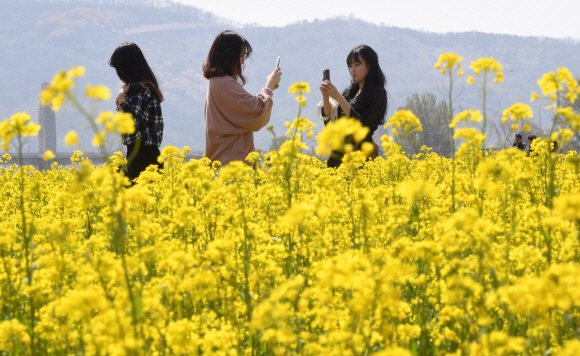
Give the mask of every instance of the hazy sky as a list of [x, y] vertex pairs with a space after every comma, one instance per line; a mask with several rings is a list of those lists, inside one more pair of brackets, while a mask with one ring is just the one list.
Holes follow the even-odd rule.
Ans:
[[268, 26], [282, 26], [296, 21], [322, 19], [339, 15], [348, 15], [352, 14], [356, 17], [373, 23], [438, 32], [454, 32], [475, 31], [521, 35], [580, 39], [580, 27], [575, 20], [580, 12], [580, 0], [422, 0], [291, 0], [174, 0], [195, 6], [220, 16], [244, 23], [256, 23]]

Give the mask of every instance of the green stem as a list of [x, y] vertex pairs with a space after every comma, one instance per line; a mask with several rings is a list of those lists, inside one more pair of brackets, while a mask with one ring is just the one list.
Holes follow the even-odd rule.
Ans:
[[[553, 200], [556, 192], [555, 181], [555, 172], [558, 159], [558, 150], [554, 150], [554, 155], [552, 155], [550, 141], [552, 135], [555, 131], [559, 116], [560, 115], [554, 115], [552, 125], [550, 132], [548, 143], [549, 144], [548, 149], [547, 156], [548, 166], [550, 170], [550, 178], [548, 187], [547, 202], [547, 207], [552, 209], [553, 205]], [[560, 107], [560, 93], [558, 90], [556, 103], [556, 112]]]
[[[86, 118], [95, 134], [99, 134], [99, 130], [96, 124], [94, 119], [87, 111], [78, 101], [73, 95], [68, 92], [64, 95], [66, 95], [67, 99], [71, 101], [77, 110]], [[100, 145], [101, 151], [103, 155], [104, 161], [106, 163], [109, 157], [108, 153], [104, 140]]]
[[[24, 250], [26, 265], [26, 270], [29, 287], [32, 283], [32, 266], [31, 266], [33, 255], [32, 238], [27, 235], [29, 234], [27, 226], [24, 197], [24, 175], [22, 151], [23, 144], [22, 143], [22, 136], [20, 132], [18, 132], [19, 174], [20, 202], [20, 206], [22, 221], [22, 238], [25, 251]], [[32, 293], [30, 296], [29, 294], [30, 306], [30, 324], [31, 352], [33, 356], [36, 354], [35, 339], [34, 327], [35, 325], [35, 311]]]
[[[482, 94], [483, 106], [482, 111], [483, 109], [483, 117], [482, 134], [485, 135], [485, 133], [487, 125], [487, 112], [486, 108], [487, 94], [487, 80], [488, 70], [484, 70]], [[486, 158], [485, 157], [485, 138], [482, 142], [482, 159]]]
[[[454, 128], [451, 128], [451, 133], [450, 131], [451, 136], [452, 148], [452, 183], [451, 188], [452, 204], [451, 211], [455, 211], [455, 182], [456, 162], [455, 145], [454, 132]], [[450, 118], [449, 125], [453, 120], [453, 107], [452, 103], [453, 99], [452, 95], [453, 83], [453, 77], [450, 69], [449, 74], [450, 81], [448, 98], [449, 100], [449, 112]]]

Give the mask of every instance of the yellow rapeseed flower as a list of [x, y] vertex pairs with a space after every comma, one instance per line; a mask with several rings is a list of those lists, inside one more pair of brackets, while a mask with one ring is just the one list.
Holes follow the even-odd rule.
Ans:
[[573, 103], [574, 103], [578, 95], [579, 85], [578, 87], [578, 82], [567, 68], [557, 68], [556, 73], [553, 72], [545, 73], [537, 82], [541, 89], [544, 96], [549, 96], [553, 103], [556, 99], [556, 94], [561, 91], [566, 87], [566, 92], [563, 97]]
[[565, 217], [573, 221], [580, 222], [580, 193], [569, 193], [567, 194], [563, 194], [555, 199], [554, 203], [555, 211]]
[[94, 120], [98, 124], [102, 124], [108, 134], [109, 133], [132, 134], [135, 132], [135, 125], [133, 117], [131, 113], [118, 112], [114, 114], [110, 111], [100, 113], [98, 117]]
[[574, 112], [574, 110], [570, 107], [566, 107], [564, 108], [560, 108], [556, 110], [556, 114], [563, 117], [565, 121], [564, 122], [564, 126], [570, 126], [571, 129], [575, 132], [579, 132], [580, 130], [580, 115]]
[[117, 129], [116, 131], [122, 134], [131, 134], [135, 133], [135, 123], [132, 114], [130, 113], [117, 112], [112, 118], [112, 122], [116, 125]]
[[82, 66], [73, 66], [67, 73], [68, 76], [73, 77], [78, 77], [83, 76], [85, 72], [85, 68]]
[[41, 128], [40, 125], [33, 123], [35, 122], [30, 122], [30, 116], [26, 113], [17, 113], [12, 116], [10, 120], [10, 124], [15, 132], [23, 136], [36, 136]]
[[96, 147], [100, 146], [101, 145], [105, 142], [105, 138], [106, 132], [102, 131], [97, 133], [96, 133], [93, 139], [92, 140], [92, 145]]
[[299, 96], [295, 97], [295, 101], [296, 99], [302, 107], [306, 106], [307, 104], [305, 97], [301, 94]]
[[11, 124], [9, 120], [5, 120], [2, 122], [0, 122], [0, 137], [2, 140], [2, 149], [7, 151], [9, 148], [9, 144], [12, 139], [16, 133]]
[[162, 149], [159, 157], [158, 158], [158, 163], [162, 163], [168, 158], [179, 155], [183, 152], [176, 147], [172, 146], [167, 146]]
[[77, 134], [75, 131], [69, 131], [64, 138], [65, 146], [75, 145], [79, 145], [79, 142]]
[[30, 116], [26, 113], [17, 113], [11, 116], [10, 120], [7, 119], [0, 123], [0, 137], [2, 140], [2, 147], [5, 151], [9, 149], [9, 143], [15, 135], [26, 136], [36, 136], [40, 130], [41, 126], [30, 121]]
[[407, 110], [398, 110], [388, 121], [384, 128], [394, 127], [410, 133], [413, 132], [422, 132], [422, 126], [420, 121], [411, 111]]
[[[457, 65], [457, 69], [459, 69], [461, 65], [460, 61], [464, 58], [452, 53], [443, 53], [445, 54], [441, 54], [436, 64], [435, 63], [435, 68], [439, 70], [442, 74], [446, 74], [445, 70], [441, 68], [441, 65], [448, 70], [452, 70], [456, 63]], [[463, 74], [457, 73], [461, 76]]]
[[499, 62], [494, 58], [491, 57], [487, 58], [480, 58], [475, 61], [471, 62], [470, 68], [474, 71], [477, 76], [483, 71], [484, 72], [495, 73], [496, 75], [494, 82], [502, 82], [504, 76], [502, 72], [503, 68]]
[[68, 72], [62, 71], [56, 74], [49, 86], [44, 89], [41, 93], [40, 99], [41, 105], [45, 105], [52, 104], [52, 110], [57, 112], [66, 101], [64, 95], [69, 93], [70, 89], [74, 87], [75, 83], [72, 79], [83, 75], [85, 70], [84, 67], [73, 67]]
[[111, 96], [110, 92], [108, 87], [100, 85], [94, 86], [87, 84], [86, 97], [102, 100], [108, 100]]
[[401, 195], [405, 197], [411, 204], [415, 204], [415, 203], [424, 199], [432, 199], [436, 194], [436, 188], [431, 184], [421, 179], [412, 180], [402, 183], [400, 187]]
[[467, 121], [476, 122], [482, 121], [483, 117], [480, 111], [478, 110], [465, 110], [465, 111], [458, 113], [454, 118], [449, 125], [450, 129], [455, 127], [462, 121], [469, 122]]
[[21, 344], [28, 345], [31, 343], [31, 339], [29, 335], [26, 330], [26, 326], [21, 323], [16, 319], [9, 319], [0, 322], [0, 350], [8, 352], [21, 348]]
[[503, 111], [503, 117], [515, 121], [525, 121], [529, 119], [533, 118], [533, 112], [530, 106], [526, 104], [517, 103]]
[[95, 120], [96, 123], [99, 124], [103, 124], [108, 121], [113, 117], [113, 112], [111, 111], [107, 111], [105, 112], [101, 112], [97, 118]]
[[460, 129], [456, 129], [453, 138], [457, 139], [461, 138], [469, 140], [474, 140], [472, 139], [480, 138], [486, 135], [482, 135], [477, 129], [473, 128], [458, 128]]
[[44, 155], [43, 158], [44, 161], [47, 161], [52, 159], [55, 158], [55, 154], [50, 150], [46, 150]]
[[309, 86], [307, 82], [296, 82], [291, 85], [288, 91], [290, 93], [296, 94], [297, 93], [309, 93], [310, 91]]
[[340, 119], [325, 126], [325, 127], [317, 137], [318, 145], [317, 152], [321, 154], [330, 154], [332, 150], [343, 150], [345, 146], [345, 137], [352, 135], [356, 143], [363, 141], [362, 140], [367, 136], [369, 128], [363, 126], [359, 120], [347, 118], [340, 118]]

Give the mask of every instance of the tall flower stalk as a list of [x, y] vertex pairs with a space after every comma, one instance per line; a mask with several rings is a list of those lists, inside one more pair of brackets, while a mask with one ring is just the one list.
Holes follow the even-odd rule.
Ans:
[[[569, 70], [565, 68], [559, 68], [554, 72], [545, 73], [537, 82], [541, 89], [543, 96], [548, 97], [552, 104], [546, 108], [553, 110], [553, 117], [548, 139], [549, 149], [546, 155], [549, 171], [549, 179], [547, 199], [545, 203], [547, 207], [552, 208], [554, 199], [558, 194], [555, 183], [556, 175], [556, 167], [558, 159], [558, 155], [564, 143], [569, 142], [573, 136], [580, 130], [580, 116], [574, 114], [571, 108], [562, 108], [563, 98], [569, 101], [573, 104], [577, 99], [580, 88], [577, 81]], [[538, 94], [532, 92], [532, 101], [541, 98]], [[558, 124], [562, 127], [557, 131]]]
[[[488, 86], [491, 75], [496, 75], [493, 79], [493, 83], [499, 83], [503, 82], [504, 76], [503, 71], [502, 73], [503, 68], [499, 62], [494, 58], [491, 57], [487, 58], [480, 58], [471, 63], [470, 67], [474, 72], [475, 76], [470, 76], [467, 80], [468, 83], [476, 85], [482, 100], [482, 105], [483, 119], [481, 133], [485, 136], [488, 122], [487, 107]], [[485, 148], [485, 141], [481, 143], [482, 158], [484, 160], [486, 151]]]
[[451, 211], [455, 210], [456, 206], [455, 197], [456, 189], [455, 185], [456, 163], [455, 150], [456, 152], [454, 126], [450, 126], [453, 120], [454, 107], [453, 109], [453, 87], [455, 79], [459, 76], [464, 76], [464, 72], [460, 69], [461, 67], [463, 58], [453, 53], [444, 53], [446, 54], [441, 54], [437, 62], [434, 66], [444, 75], [448, 75], [449, 82], [447, 88], [447, 92], [449, 107], [449, 124], [452, 147], [452, 172], [451, 195], [452, 204], [451, 207]]

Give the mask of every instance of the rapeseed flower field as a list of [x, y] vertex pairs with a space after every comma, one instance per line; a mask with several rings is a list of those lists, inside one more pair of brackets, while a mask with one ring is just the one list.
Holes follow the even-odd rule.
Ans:
[[[575, 101], [579, 85], [565, 68], [544, 75], [539, 81], [541, 93], [552, 100], [555, 119], [549, 137], [535, 139], [530, 157], [516, 148], [494, 152], [484, 147], [487, 118], [485, 99], [487, 87], [503, 80], [500, 63], [488, 58], [475, 61], [468, 81], [482, 90], [483, 111], [469, 110], [448, 118], [456, 154], [451, 158], [440, 157], [425, 146], [412, 158], [402, 151], [402, 143], [422, 131], [420, 120], [410, 112], [398, 111], [387, 122], [395, 135], [381, 138], [385, 155], [367, 163], [368, 144], [359, 152], [344, 144], [344, 134], [360, 141], [367, 134], [357, 121], [339, 120], [318, 134], [319, 153], [341, 148], [347, 152], [341, 167], [333, 170], [307, 152], [302, 137], [312, 136], [314, 124], [301, 116], [287, 125], [291, 138], [276, 152], [250, 154], [256, 168], [238, 162], [221, 168], [207, 159], [184, 161], [189, 148], [163, 148], [164, 170], [150, 167], [133, 187], [117, 169], [125, 160], [119, 152], [98, 168], [76, 151], [70, 168], [56, 165], [43, 172], [14, 162], [19, 159], [5, 154], [0, 165], [0, 276], [2, 312], [0, 316], [0, 355], [434, 355], [480, 356], [491, 355], [580, 355], [580, 158], [574, 150], [562, 155], [552, 150], [556, 139], [562, 148], [580, 129], [580, 116], [562, 106], [563, 98]], [[79, 105], [70, 92], [83, 68], [60, 73], [42, 96], [42, 103], [57, 109], [68, 101]], [[25, 114], [17, 114], [0, 125], [3, 148], [21, 148], [22, 140], [40, 130]], [[96, 147], [104, 144], [105, 132], [134, 132], [131, 118], [123, 114], [104, 113], [92, 119]], [[435, 67], [443, 73], [452, 106], [454, 84], [463, 75], [460, 56], [444, 53]], [[532, 114], [528, 105], [519, 103], [503, 111], [504, 121], [513, 132], [526, 125]], [[299, 82], [290, 88], [302, 108], [309, 85]], [[97, 100], [110, 97], [106, 87], [88, 87], [87, 94]], [[79, 138], [70, 132], [66, 144], [75, 145]]]

